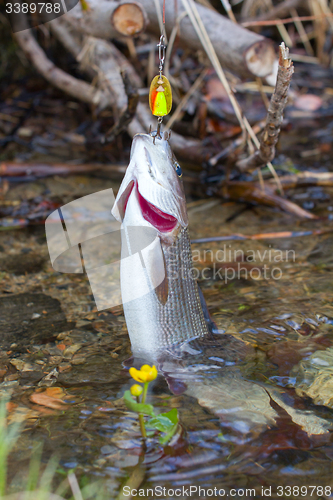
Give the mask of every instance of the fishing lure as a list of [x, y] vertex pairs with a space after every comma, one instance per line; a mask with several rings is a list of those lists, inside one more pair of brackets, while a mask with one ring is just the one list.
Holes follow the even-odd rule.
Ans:
[[150, 85], [149, 100], [150, 108], [153, 115], [158, 117], [158, 125], [156, 133], [157, 137], [161, 138], [160, 132], [163, 119], [163, 117], [170, 113], [172, 106], [172, 90], [168, 78], [163, 73], [166, 51], [165, 38], [165, 2], [164, 0], [163, 11], [163, 31], [157, 46], [159, 49], [159, 74], [154, 77]]

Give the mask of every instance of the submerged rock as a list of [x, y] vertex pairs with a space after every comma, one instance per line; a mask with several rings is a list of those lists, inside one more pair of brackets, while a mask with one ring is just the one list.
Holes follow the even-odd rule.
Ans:
[[306, 396], [311, 398], [316, 405], [323, 405], [333, 409], [333, 348], [328, 348], [324, 350], [317, 351], [294, 367], [290, 374], [292, 379], [294, 380], [294, 384], [297, 394], [303, 397]]
[[42, 271], [44, 264], [46, 260], [44, 256], [34, 253], [21, 253], [17, 254], [12, 254], [0, 257], [0, 271], [3, 271], [17, 275], [23, 275], [27, 273], [36, 273]]
[[60, 332], [70, 330], [74, 325], [68, 322], [64, 313], [58, 300], [41, 293], [23, 293], [16, 295], [8, 295], [0, 297], [0, 347], [3, 351], [9, 349], [12, 344], [18, 344], [14, 349], [20, 351], [24, 346], [24, 351], [28, 345], [37, 344], [43, 344], [54, 340]]

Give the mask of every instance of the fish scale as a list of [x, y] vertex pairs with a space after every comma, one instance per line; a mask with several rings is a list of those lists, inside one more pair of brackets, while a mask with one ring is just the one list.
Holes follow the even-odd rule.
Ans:
[[[202, 336], [208, 333], [207, 326], [203, 313], [199, 296], [197, 283], [191, 275], [192, 269], [192, 256], [188, 228], [183, 228], [178, 235], [174, 245], [166, 249], [162, 247], [166, 263], [166, 267], [169, 292], [167, 301], [165, 305], [161, 304], [157, 299], [156, 312], [157, 320], [161, 328], [160, 343], [161, 347], [166, 347], [177, 342], [181, 342], [194, 337]], [[172, 276], [176, 270], [177, 276]]]

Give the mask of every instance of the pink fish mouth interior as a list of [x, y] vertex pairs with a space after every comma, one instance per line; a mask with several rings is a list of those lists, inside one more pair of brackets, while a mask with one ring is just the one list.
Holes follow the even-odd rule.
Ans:
[[[135, 184], [137, 191], [139, 203], [143, 218], [148, 222], [154, 226], [159, 232], [169, 232], [173, 230], [176, 226], [178, 222], [176, 218], [169, 214], [165, 213], [155, 206], [149, 202], [140, 194], [137, 183]], [[129, 192], [126, 200], [124, 206], [124, 213], [126, 210], [127, 203], [130, 195], [134, 186], [133, 185]]]

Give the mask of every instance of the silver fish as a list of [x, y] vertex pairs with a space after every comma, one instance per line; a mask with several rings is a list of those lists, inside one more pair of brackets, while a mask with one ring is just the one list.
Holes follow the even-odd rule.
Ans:
[[[122, 228], [126, 236], [126, 243], [122, 249], [121, 274], [121, 288], [124, 306], [124, 312], [134, 356], [154, 360], [160, 351], [174, 344], [205, 335], [208, 331], [199, 295], [198, 286], [195, 279], [191, 276], [192, 258], [188, 228], [188, 218], [180, 167], [170, 148], [167, 132], [162, 139], [143, 134], [136, 135], [133, 140], [130, 162], [116, 198], [113, 215], [122, 221]], [[137, 241], [143, 232], [132, 231], [136, 228], [152, 228], [156, 235], [154, 244], [150, 246], [148, 258], [144, 262], [147, 277], [152, 281], [163, 272], [162, 281], [145, 293], [147, 285], [138, 266], [134, 266], [126, 256], [135, 253]], [[138, 297], [130, 301], [132, 293], [137, 293]]]

